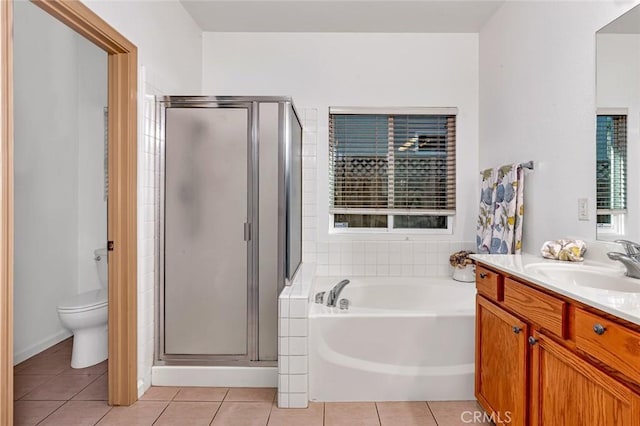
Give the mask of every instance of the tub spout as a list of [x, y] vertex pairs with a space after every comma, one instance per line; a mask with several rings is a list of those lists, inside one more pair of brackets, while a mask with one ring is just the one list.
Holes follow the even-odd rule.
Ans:
[[340, 294], [346, 285], [350, 283], [350, 281], [345, 279], [341, 281], [332, 288], [329, 292], [328, 298], [327, 301], [327, 306], [330, 307], [335, 307], [337, 303]]

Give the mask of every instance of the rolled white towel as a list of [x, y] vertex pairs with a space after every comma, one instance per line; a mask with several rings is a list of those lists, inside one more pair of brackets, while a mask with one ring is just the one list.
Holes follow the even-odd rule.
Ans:
[[586, 243], [582, 240], [566, 239], [558, 239], [560, 240], [546, 241], [541, 248], [541, 253], [544, 258], [566, 261], [581, 262], [584, 260], [584, 254], [587, 249]]

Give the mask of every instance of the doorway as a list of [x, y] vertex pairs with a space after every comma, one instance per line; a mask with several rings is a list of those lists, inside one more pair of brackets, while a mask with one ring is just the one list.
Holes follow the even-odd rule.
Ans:
[[[108, 400], [110, 405], [129, 405], [137, 399], [137, 335], [136, 331], [137, 303], [137, 253], [136, 230], [137, 179], [136, 168], [137, 140], [137, 51], [136, 47], [80, 2], [68, 2], [60, 0], [37, 1], [33, 3], [108, 53], [108, 150], [110, 154], [108, 160], [109, 192], [107, 235], [110, 248], [109, 254], [108, 336], [109, 344], [108, 379]], [[13, 92], [13, 50], [12, 32], [13, 28], [12, 1], [0, 2], [0, 306], [0, 424], [13, 424], [13, 281], [14, 243]]]

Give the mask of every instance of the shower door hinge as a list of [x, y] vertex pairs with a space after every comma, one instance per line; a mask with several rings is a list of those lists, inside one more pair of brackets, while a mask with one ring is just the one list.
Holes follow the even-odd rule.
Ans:
[[245, 222], [244, 225], [244, 240], [246, 241], [250, 241], [251, 239], [251, 224], [247, 222]]
[[108, 241], [107, 244], [107, 250], [109, 251], [113, 251], [114, 249], [114, 242], [112, 241]]

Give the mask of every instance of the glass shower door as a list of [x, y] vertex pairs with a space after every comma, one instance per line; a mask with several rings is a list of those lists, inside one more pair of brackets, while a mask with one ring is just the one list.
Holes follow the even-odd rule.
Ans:
[[249, 137], [250, 105], [240, 107], [218, 108], [167, 108], [165, 120], [164, 219], [164, 349], [166, 354], [212, 355], [233, 356], [243, 360], [248, 354], [248, 287], [250, 258], [248, 229], [251, 187], [249, 175], [251, 146]]

